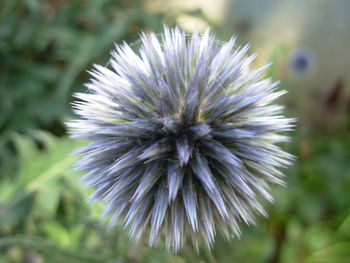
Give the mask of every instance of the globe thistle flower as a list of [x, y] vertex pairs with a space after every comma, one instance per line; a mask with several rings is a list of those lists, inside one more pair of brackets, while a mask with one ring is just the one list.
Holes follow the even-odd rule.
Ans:
[[316, 64], [315, 61], [314, 56], [311, 51], [311, 50], [303, 48], [299, 48], [294, 50], [290, 53], [289, 60], [290, 68], [292, 72], [292, 73], [299, 74], [305, 74], [311, 72], [314, 68]]
[[211, 248], [217, 230], [228, 238], [240, 234], [240, 224], [253, 224], [256, 213], [267, 216], [261, 204], [261, 199], [272, 200], [269, 190], [269, 183], [283, 184], [283, 175], [278, 168], [290, 165], [291, 156], [273, 143], [287, 140], [286, 136], [277, 133], [291, 130], [291, 120], [280, 115], [283, 107], [270, 103], [286, 92], [277, 90], [278, 83], [262, 77], [267, 65], [254, 71], [249, 68], [256, 55], [247, 55], [248, 46], [235, 48], [235, 37], [226, 43], [218, 43], [208, 30], [202, 35], [196, 32], [189, 36], [177, 28], [171, 29], [165, 27], [159, 39], [153, 33], [141, 35], [141, 46], [136, 54], [128, 44], [118, 45], [111, 55], [110, 68], [97, 65], [91, 73], [93, 77], [87, 85], [89, 94], [76, 93], [77, 100], [74, 104], [75, 111], [81, 118], [68, 124], [74, 138], [92, 141], [76, 152], [82, 158], [76, 163], [77, 169], [87, 172], [82, 178], [88, 188], [95, 188], [90, 201], [103, 201], [107, 204], [103, 215], [110, 215], [110, 227], [119, 222], [130, 228], [130, 236], [136, 240], [148, 235], [150, 246], [156, 244], [160, 236], [164, 237], [166, 248], [179, 251], [187, 237], [191, 238], [196, 248], [203, 243]]

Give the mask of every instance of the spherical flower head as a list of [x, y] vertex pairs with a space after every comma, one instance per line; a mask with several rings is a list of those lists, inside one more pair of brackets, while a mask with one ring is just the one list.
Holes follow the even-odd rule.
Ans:
[[91, 73], [93, 77], [87, 85], [89, 92], [76, 94], [77, 100], [74, 104], [75, 113], [82, 118], [69, 123], [70, 131], [74, 138], [90, 140], [90, 144], [79, 149], [77, 153], [81, 158], [76, 164], [78, 170], [86, 172], [82, 179], [88, 187], [96, 189], [89, 200], [106, 202], [104, 215], [110, 214], [110, 226], [120, 222], [130, 229], [130, 234], [133, 239], [148, 237], [149, 244], [154, 245], [162, 236], [168, 249], [176, 251], [182, 247], [187, 237], [191, 238], [196, 249], [202, 243], [211, 248], [217, 230], [228, 238], [240, 234], [240, 224], [252, 224], [256, 214], [266, 215], [260, 199], [272, 200], [269, 190], [269, 183], [283, 184], [283, 175], [278, 168], [289, 165], [292, 157], [273, 143], [287, 140], [286, 136], [278, 133], [291, 130], [292, 120], [280, 115], [283, 107], [270, 103], [286, 92], [277, 90], [278, 84], [262, 77], [267, 66], [254, 70], [249, 69], [255, 55], [247, 55], [248, 46], [236, 47], [234, 37], [226, 43], [219, 43], [208, 30], [202, 35], [196, 32], [189, 36], [182, 30], [165, 28], [159, 38], [154, 34], [141, 34], [141, 46], [136, 54], [128, 44], [118, 45], [112, 53], [109, 68], [97, 65]]

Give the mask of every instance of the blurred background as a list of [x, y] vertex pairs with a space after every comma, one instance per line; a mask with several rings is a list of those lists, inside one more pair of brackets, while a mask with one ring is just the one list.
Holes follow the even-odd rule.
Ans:
[[[350, 263], [350, 26], [350, 0], [293, 0], [145, 0], [0, 0], [0, 263], [42, 263], [47, 262], [66, 263], [179, 262], [244, 263], [267, 262]], [[74, 117], [70, 105], [73, 92], [86, 90], [82, 84], [88, 80], [87, 70], [95, 63], [106, 65], [113, 43], [136, 41], [140, 30], [161, 32], [163, 23], [171, 26], [176, 25], [187, 30], [211, 28], [220, 40], [226, 40], [236, 34], [241, 44], [251, 42], [251, 52], [257, 52], [259, 56], [255, 63], [257, 67], [270, 61], [274, 62], [266, 75], [282, 81], [281, 87], [290, 91], [281, 101], [287, 106], [287, 116], [298, 117], [298, 126], [292, 134], [292, 142], [282, 146], [298, 157], [294, 166], [286, 170], [288, 187], [273, 187], [274, 205], [266, 204], [270, 218], [258, 218], [256, 226], [244, 227], [241, 239], [228, 242], [218, 235], [212, 254], [203, 248], [198, 255], [189, 244], [177, 255], [165, 252], [162, 244], [157, 248], [148, 248], [146, 244], [133, 245], [122, 227], [106, 230], [106, 221], [98, 219], [103, 204], [92, 205], [85, 202], [87, 194], [77, 182], [79, 174], [71, 172], [71, 165], [74, 159], [69, 153], [82, 143], [67, 137], [64, 122]]]

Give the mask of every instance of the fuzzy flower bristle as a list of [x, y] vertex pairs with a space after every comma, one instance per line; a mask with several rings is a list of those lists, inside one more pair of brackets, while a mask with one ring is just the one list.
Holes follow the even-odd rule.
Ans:
[[128, 44], [117, 45], [110, 61], [110, 68], [97, 65], [91, 73], [93, 77], [87, 85], [89, 93], [76, 93], [77, 100], [74, 104], [74, 110], [81, 118], [68, 123], [72, 137], [92, 141], [76, 152], [81, 158], [76, 163], [77, 169], [87, 173], [81, 179], [90, 188], [95, 188], [90, 201], [103, 201], [107, 204], [103, 215], [109, 214], [111, 227], [119, 222], [130, 228], [131, 238], [138, 240], [147, 235], [151, 247], [163, 236], [167, 248], [176, 251], [182, 247], [187, 237], [191, 238], [196, 249], [202, 242], [211, 249], [217, 230], [228, 238], [240, 234], [240, 223], [253, 224], [256, 213], [266, 215], [259, 199], [272, 200], [269, 190], [269, 183], [283, 184], [283, 175], [278, 169], [290, 165], [292, 156], [276, 146], [276, 142], [285, 141], [289, 138], [278, 133], [291, 130], [293, 120], [282, 116], [283, 107], [270, 103], [286, 92], [277, 90], [278, 83], [263, 78], [264, 67], [254, 70], [249, 69], [255, 55], [247, 55], [248, 46], [235, 48], [235, 38], [220, 44], [208, 30], [202, 35], [196, 32], [189, 36], [178, 28], [170, 29], [165, 27], [160, 39], [154, 34], [141, 34], [141, 46], [136, 54]]

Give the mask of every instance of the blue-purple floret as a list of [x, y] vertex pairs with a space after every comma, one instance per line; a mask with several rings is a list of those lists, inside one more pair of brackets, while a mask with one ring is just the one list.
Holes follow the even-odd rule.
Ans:
[[240, 234], [239, 223], [253, 224], [256, 214], [266, 214], [259, 200], [263, 199], [272, 200], [269, 190], [270, 183], [283, 184], [283, 174], [278, 169], [289, 165], [293, 157], [274, 144], [289, 139], [279, 133], [291, 130], [293, 120], [281, 115], [284, 107], [270, 103], [285, 93], [277, 88], [278, 83], [262, 77], [267, 66], [252, 71], [249, 67], [256, 55], [247, 56], [248, 46], [235, 47], [235, 37], [226, 43], [218, 43], [208, 30], [202, 35], [196, 32], [189, 36], [182, 30], [166, 28], [159, 39], [153, 33], [141, 35], [141, 46], [136, 54], [128, 44], [117, 45], [110, 61], [110, 68], [97, 65], [91, 73], [93, 77], [87, 85], [89, 93], [76, 93], [77, 100], [74, 104], [74, 110], [81, 118], [68, 123], [73, 138], [92, 141], [76, 152], [81, 158], [76, 163], [77, 170], [86, 172], [82, 179], [88, 188], [95, 188], [90, 201], [103, 201], [107, 204], [103, 215], [110, 215], [110, 227], [120, 222], [129, 227], [131, 238], [138, 240], [148, 235], [149, 244], [154, 246], [162, 236], [168, 249], [178, 251], [184, 244], [186, 238], [190, 238], [197, 249], [200, 243], [212, 247], [217, 230], [227, 237]]

